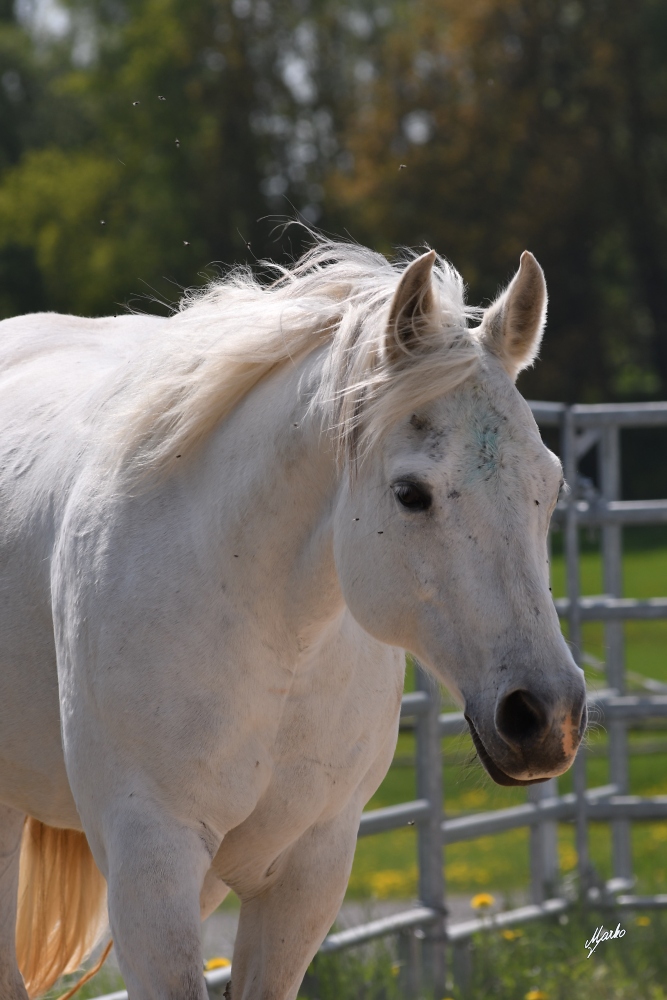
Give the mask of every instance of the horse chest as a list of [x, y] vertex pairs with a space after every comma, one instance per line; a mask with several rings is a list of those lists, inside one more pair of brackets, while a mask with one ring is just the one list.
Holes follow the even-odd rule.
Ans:
[[241, 824], [226, 835], [215, 859], [214, 868], [220, 878], [240, 893], [252, 893], [265, 882], [267, 870], [278, 870], [274, 862], [312, 826], [325, 823], [346, 811], [355, 833], [360, 811], [376, 789], [389, 767], [396, 741], [404, 665], [403, 653], [385, 647], [377, 663], [366, 662], [344, 695], [332, 702], [320, 694], [288, 700], [273, 748], [271, 776], [254, 810]]

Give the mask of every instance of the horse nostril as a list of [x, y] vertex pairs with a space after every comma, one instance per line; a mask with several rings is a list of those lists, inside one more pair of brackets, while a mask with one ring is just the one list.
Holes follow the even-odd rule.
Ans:
[[509, 744], [516, 747], [528, 742], [534, 742], [545, 736], [549, 729], [548, 713], [536, 696], [525, 690], [518, 689], [512, 692], [504, 697], [497, 706], [496, 715], [496, 728], [500, 736]]

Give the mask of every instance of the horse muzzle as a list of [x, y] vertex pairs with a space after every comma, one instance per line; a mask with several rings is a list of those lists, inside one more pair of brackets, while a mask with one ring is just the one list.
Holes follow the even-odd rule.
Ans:
[[484, 714], [466, 710], [465, 716], [480, 760], [492, 779], [500, 785], [525, 785], [544, 781], [563, 773], [571, 766], [587, 725], [587, 711], [584, 686], [582, 690], [566, 702], [560, 700], [554, 704], [545, 696], [521, 687], [498, 696], [493, 717], [485, 725]]

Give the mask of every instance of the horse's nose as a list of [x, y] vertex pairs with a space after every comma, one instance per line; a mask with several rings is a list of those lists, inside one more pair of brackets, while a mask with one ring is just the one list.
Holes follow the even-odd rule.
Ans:
[[496, 729], [501, 738], [514, 749], [520, 749], [529, 743], [534, 745], [542, 741], [549, 733], [551, 726], [550, 714], [544, 702], [532, 692], [520, 688], [503, 696], [497, 704], [495, 718]]
[[[496, 729], [501, 738], [511, 747], [516, 750], [540, 744], [552, 730], [555, 719], [553, 709], [536, 693], [523, 689], [517, 689], [500, 698], [497, 705], [495, 717]], [[569, 756], [574, 752], [586, 727], [587, 719], [585, 692], [559, 720], [562, 734], [564, 752]]]

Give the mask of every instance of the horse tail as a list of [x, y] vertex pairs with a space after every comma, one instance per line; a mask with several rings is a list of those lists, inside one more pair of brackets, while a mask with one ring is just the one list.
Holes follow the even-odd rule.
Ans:
[[30, 998], [46, 992], [62, 974], [75, 971], [93, 949], [107, 925], [106, 896], [106, 883], [94, 861], [85, 834], [74, 830], [52, 828], [29, 816], [25, 823], [21, 846], [16, 941], [17, 959]]

